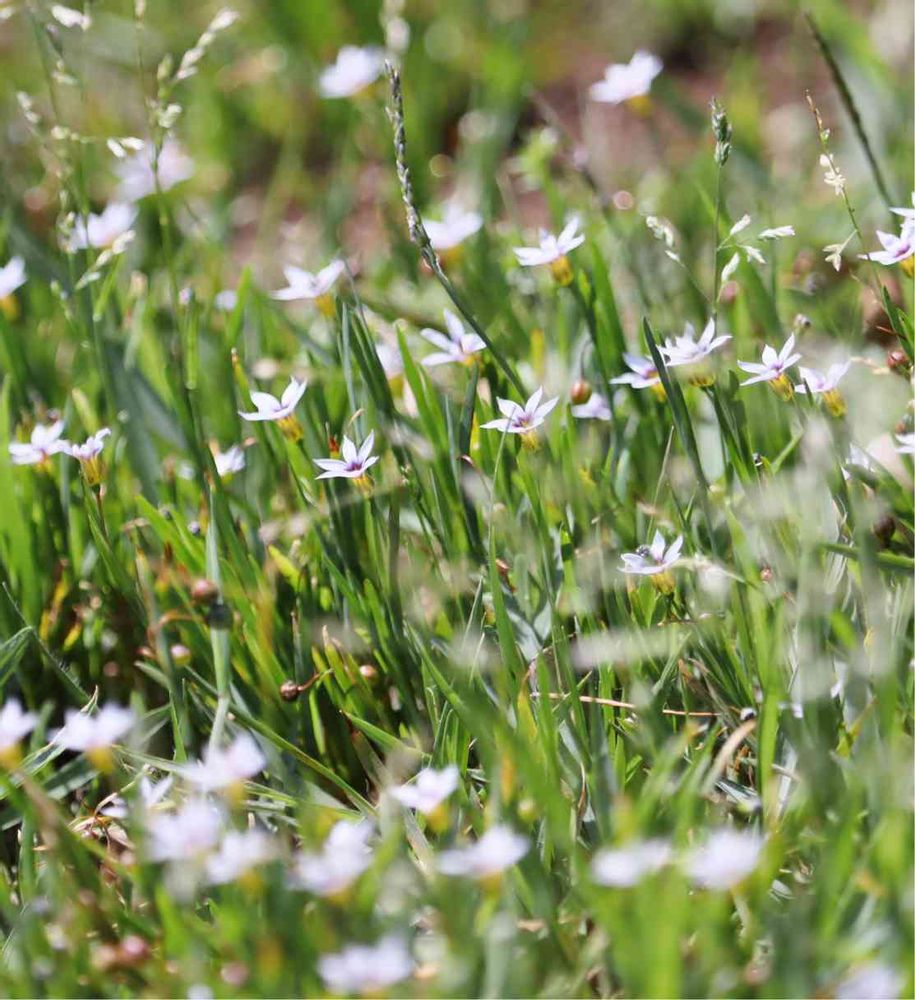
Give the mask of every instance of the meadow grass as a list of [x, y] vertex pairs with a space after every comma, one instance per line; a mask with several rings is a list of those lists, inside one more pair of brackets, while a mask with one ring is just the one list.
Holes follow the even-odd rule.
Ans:
[[[788, 3], [728, 22], [717, 3], [612, 5], [589, 39], [583, 5], [248, 2], [237, 12], [104, 0], [79, 11], [33, 0], [0, 5], [6, 49], [0, 274], [0, 796], [0, 987], [7, 996], [560, 996], [899, 997], [912, 995], [913, 262], [911, 93], [902, 91], [906, 55], [880, 52], [877, 12], [815, 2], [806, 21]], [[577, 75], [569, 52], [592, 50], [627, 15], [634, 39], [612, 49], [621, 60], [652, 38], [672, 65], [619, 67], [596, 92], [579, 86], [584, 127], [550, 86]], [[763, 26], [791, 41], [778, 128], [759, 90], [773, 65]], [[697, 96], [690, 58], [718, 78], [714, 105]]]

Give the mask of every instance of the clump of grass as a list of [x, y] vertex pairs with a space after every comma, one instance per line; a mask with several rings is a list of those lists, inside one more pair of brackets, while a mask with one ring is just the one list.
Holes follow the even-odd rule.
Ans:
[[[9, 24], [32, 36], [15, 57], [22, 147], [5, 182], [0, 289], [0, 793], [2, 814], [0, 983], [10, 995], [901, 996], [912, 994], [912, 313], [913, 209], [897, 208], [898, 232], [871, 237], [872, 182], [885, 194], [906, 151], [892, 145], [878, 165], [836, 43], [847, 14], [816, 35], [875, 176], [856, 176], [818, 98], [804, 156], [777, 188], [725, 86], [709, 120], [658, 60], [643, 54], [610, 69], [590, 93], [620, 129], [642, 128], [657, 146], [654, 174], [611, 196], [550, 103], [530, 90], [537, 59], [486, 36], [457, 156], [446, 163], [432, 138], [448, 118], [433, 53], [456, 25], [479, 32], [470, 7], [416, 16], [394, 2], [335, 27], [304, 4], [242, 12], [218, 11], [196, 30], [138, 2], [130, 18], [104, 3], [85, 11], [34, 3], [16, 11]], [[338, 225], [361, 211], [355, 189], [369, 176], [386, 228], [359, 248]], [[316, 233], [308, 253], [276, 223], [300, 197]], [[536, 236], [520, 208], [519, 191], [537, 191], [551, 224]], [[298, 160], [319, 121], [329, 164]], [[429, 196], [431, 173], [451, 175], [453, 199], [438, 206]], [[283, 59], [293, 60], [295, 94], [268, 80]], [[519, 129], [526, 101], [549, 118], [546, 128]], [[688, 161], [666, 161], [674, 125]], [[121, 64], [98, 62], [112, 44]]]

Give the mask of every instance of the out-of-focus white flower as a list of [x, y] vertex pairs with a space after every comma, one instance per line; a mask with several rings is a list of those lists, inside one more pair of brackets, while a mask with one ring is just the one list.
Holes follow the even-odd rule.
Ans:
[[313, 301], [323, 314], [330, 316], [334, 315], [334, 304], [331, 289], [345, 269], [345, 263], [341, 260], [335, 260], [315, 274], [293, 266], [287, 266], [282, 269], [288, 283], [287, 287], [271, 293], [272, 298], [282, 301], [297, 301], [302, 300]]
[[859, 966], [844, 976], [835, 988], [835, 1000], [898, 1000], [904, 985], [904, 979], [900, 972], [882, 961], [872, 961]]
[[644, 878], [656, 872], [669, 863], [672, 857], [672, 849], [669, 841], [662, 839], [650, 839], [642, 841], [636, 841], [617, 848], [600, 850], [592, 860], [592, 877], [597, 884], [621, 888], [631, 887], [637, 884]]
[[137, 215], [137, 210], [134, 205], [118, 202], [112, 202], [99, 214], [90, 213], [86, 218], [78, 217], [66, 246], [70, 252], [90, 248], [102, 249], [110, 247], [129, 233]]
[[440, 254], [444, 254], [455, 249], [468, 238], [478, 232], [484, 223], [481, 213], [465, 210], [458, 202], [452, 201], [447, 204], [441, 221], [422, 219], [433, 250]]
[[544, 390], [540, 386], [528, 399], [524, 405], [498, 397], [497, 406], [503, 416], [480, 425], [484, 429], [493, 429], [505, 433], [525, 435], [525, 440], [533, 442], [533, 433], [543, 422], [559, 401], [559, 397], [548, 400], [544, 403], [540, 402]]
[[573, 272], [567, 256], [572, 250], [583, 244], [585, 237], [578, 233], [579, 221], [577, 216], [571, 219], [557, 236], [544, 230], [540, 231], [538, 247], [514, 247], [514, 252], [520, 264], [525, 267], [549, 265], [554, 279], [561, 285], [569, 285], [573, 278]]
[[412, 782], [392, 788], [389, 793], [402, 805], [428, 816], [438, 809], [447, 798], [451, 796], [458, 786], [460, 773], [455, 765], [449, 765], [441, 770], [427, 768], [419, 772]]
[[793, 394], [793, 386], [785, 371], [800, 361], [801, 355], [794, 352], [795, 336], [791, 333], [780, 351], [776, 351], [772, 346], [765, 345], [762, 352], [762, 363], [738, 361], [738, 366], [745, 372], [749, 373], [753, 376], [740, 384], [744, 386], [761, 382], [768, 382], [776, 393], [784, 399], [790, 399]]
[[338, 896], [346, 891], [349, 887], [371, 864], [372, 854], [368, 843], [373, 831], [373, 825], [365, 820], [355, 823], [343, 820], [336, 823], [328, 835], [319, 852], [301, 852], [295, 860], [291, 880], [293, 885], [324, 897]]
[[837, 417], [844, 415], [847, 409], [844, 399], [837, 389], [837, 385], [847, 372], [851, 364], [850, 360], [831, 364], [825, 373], [812, 369], [800, 366], [799, 370], [802, 382], [794, 388], [799, 394], [807, 394], [809, 388], [810, 393], [822, 395], [825, 403], [830, 413]]
[[318, 970], [328, 989], [342, 995], [354, 994], [371, 995], [380, 993], [389, 987], [412, 976], [414, 964], [408, 948], [402, 938], [391, 935], [383, 938], [373, 945], [351, 945], [336, 953], [321, 956], [318, 961]]
[[20, 702], [13, 697], [7, 701], [0, 710], [0, 766], [11, 769], [19, 765], [21, 757], [20, 746], [21, 740], [33, 730], [37, 722], [37, 716], [30, 712], [24, 711]]
[[845, 189], [846, 180], [839, 170], [831, 156], [826, 154], [822, 154], [819, 159], [820, 164], [824, 169], [824, 182], [833, 189], [834, 193], [838, 196], [842, 195]]
[[593, 392], [586, 403], [571, 406], [571, 415], [577, 419], [595, 419], [609, 422], [612, 418], [612, 413], [607, 399], [599, 393]]
[[635, 389], [651, 388], [656, 395], [663, 401], [666, 395], [655, 365], [653, 359], [629, 353], [624, 353], [623, 358], [630, 370], [630, 371], [609, 380], [611, 384], [629, 384]]
[[912, 207], [897, 207], [891, 208], [891, 211], [907, 220], [915, 220], [915, 192], [912, 192]]
[[668, 338], [659, 348], [668, 368], [687, 366], [689, 382], [698, 385], [710, 385], [715, 379], [708, 370], [706, 364], [708, 358], [718, 349], [731, 339], [730, 335], [716, 336], [716, 328], [714, 319], [710, 319], [697, 341], [692, 323], [686, 323], [683, 334], [672, 340]]
[[92, 764], [100, 771], [110, 771], [113, 763], [111, 749], [131, 728], [135, 721], [135, 714], [131, 709], [112, 704], [106, 704], [94, 715], [70, 709], [65, 712], [64, 725], [53, 737], [53, 742], [66, 749], [85, 753]]
[[190, 799], [175, 813], [154, 813], [146, 819], [146, 854], [150, 861], [164, 861], [175, 862], [202, 861], [217, 845], [223, 830], [224, 816], [221, 810], [210, 801], [203, 799]]
[[661, 532], [657, 530], [650, 546], [641, 545], [635, 553], [623, 553], [621, 557], [623, 562], [622, 571], [631, 575], [647, 575], [661, 592], [668, 594], [673, 592], [675, 585], [671, 570], [680, 559], [684, 536], [679, 536], [668, 546]]
[[234, 289], [223, 289], [214, 295], [214, 305], [218, 310], [228, 312], [234, 310], [238, 300], [238, 292]]
[[876, 230], [876, 236], [884, 249], [860, 255], [862, 259], [866, 259], [884, 265], [893, 265], [907, 260], [915, 255], [915, 218], [906, 218], [903, 222], [899, 236]]
[[85, 442], [78, 444], [69, 443], [64, 450], [71, 457], [79, 461], [87, 483], [91, 486], [97, 485], [101, 481], [102, 469], [102, 464], [99, 457], [104, 447], [104, 442], [111, 433], [110, 428], [105, 427], [87, 438]]
[[147, 144], [138, 152], [118, 162], [115, 169], [119, 179], [117, 199], [124, 202], [135, 202], [158, 192], [164, 192], [191, 177], [194, 172], [194, 163], [175, 139], [168, 139], [163, 144], [156, 159], [154, 147]]
[[243, 831], [229, 830], [224, 836], [217, 851], [206, 859], [207, 880], [212, 884], [225, 884], [242, 879], [255, 868], [276, 858], [277, 851], [275, 842], [265, 831], [257, 829], [250, 829]]
[[759, 234], [758, 239], [775, 240], [795, 236], [795, 230], [792, 224], [763, 230]]
[[239, 445], [232, 445], [227, 451], [223, 452], [214, 449], [213, 457], [217, 473], [221, 478], [226, 477], [241, 471], [245, 468], [246, 463], [244, 449]]
[[279, 399], [269, 393], [258, 391], [251, 391], [251, 399], [257, 410], [253, 412], [238, 412], [243, 419], [252, 422], [270, 421], [278, 423], [284, 434], [292, 440], [298, 440], [301, 436], [301, 428], [293, 413], [305, 392], [306, 384], [293, 377]]
[[686, 859], [686, 870], [692, 880], [700, 887], [713, 890], [725, 890], [736, 886], [751, 874], [757, 866], [765, 840], [757, 833], [724, 828], [713, 832], [701, 846], [693, 850]]
[[267, 762], [261, 750], [251, 735], [247, 733], [240, 733], [226, 749], [208, 748], [201, 760], [182, 766], [178, 771], [201, 791], [208, 792], [228, 789], [237, 791], [244, 781], [250, 779], [263, 770]]
[[59, 4], [55, 4], [51, 6], [51, 13], [55, 20], [63, 26], [69, 28], [78, 28], [84, 31], [88, 30], [92, 22], [90, 16], [78, 10]]
[[518, 862], [531, 849], [528, 839], [505, 825], [496, 825], [487, 830], [476, 842], [465, 847], [443, 851], [438, 857], [438, 870], [446, 875], [468, 877], [484, 882], [490, 880]]
[[422, 364], [428, 367], [457, 362], [467, 365], [474, 363], [476, 354], [486, 349], [485, 343], [477, 334], [467, 330], [460, 319], [448, 310], [444, 310], [444, 320], [448, 332], [447, 336], [432, 328], [425, 328], [420, 331], [423, 338], [440, 349], [422, 359]]
[[591, 86], [589, 92], [592, 99], [604, 103], [617, 104], [645, 96], [649, 93], [653, 80], [659, 75], [663, 67], [662, 61], [655, 55], [644, 50], [639, 50], [633, 55], [628, 63], [609, 65], [605, 70], [603, 79]]
[[9, 452], [12, 463], [18, 465], [28, 465], [43, 464], [49, 461], [52, 455], [68, 451], [70, 443], [61, 437], [64, 427], [64, 420], [58, 420], [49, 425], [37, 424], [32, 431], [29, 443], [13, 442], [9, 443]]
[[402, 380], [404, 369], [404, 362], [398, 346], [380, 340], [375, 346], [377, 357], [387, 380], [396, 385]]
[[374, 431], [371, 431], [358, 449], [352, 440], [344, 436], [341, 448], [341, 459], [332, 458], [313, 460], [318, 467], [324, 470], [316, 479], [344, 478], [359, 481], [365, 481], [368, 469], [379, 460], [379, 456], [371, 454], [374, 444]]
[[[166, 796], [173, 786], [175, 780], [170, 775], [154, 784], [145, 773], [140, 779], [137, 788], [138, 793], [137, 797], [140, 810], [144, 814], [162, 803]], [[126, 802], [121, 795], [117, 795], [111, 801], [110, 805], [102, 810], [102, 814], [117, 819], [123, 819], [127, 817], [130, 811]]]
[[5, 299], [25, 283], [27, 279], [24, 259], [18, 255], [11, 258], [0, 270], [0, 300]]
[[895, 449], [897, 453], [904, 454], [915, 455], [915, 432], [910, 433], [896, 434], [895, 438], [897, 442]]
[[328, 98], [343, 98], [356, 95], [371, 85], [378, 77], [382, 71], [385, 57], [382, 49], [375, 47], [344, 46], [339, 52], [335, 62], [322, 71], [319, 78], [319, 90], [322, 96]]

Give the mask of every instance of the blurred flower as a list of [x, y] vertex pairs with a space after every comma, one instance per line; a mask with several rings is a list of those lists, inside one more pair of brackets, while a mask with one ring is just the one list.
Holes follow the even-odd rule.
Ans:
[[259, 391], [250, 392], [251, 400], [257, 408], [255, 412], [238, 412], [243, 419], [251, 422], [266, 421], [277, 422], [284, 435], [291, 440], [298, 440], [302, 435], [302, 430], [293, 412], [300, 401], [306, 389], [306, 383], [292, 377], [279, 400], [271, 394]]
[[672, 850], [669, 841], [662, 839], [650, 839], [642, 841], [635, 841], [617, 848], [600, 850], [592, 860], [592, 874], [594, 881], [601, 885], [623, 888], [634, 886], [645, 877], [657, 871], [669, 863], [672, 857]]
[[714, 890], [732, 889], [750, 875], [757, 866], [764, 841], [760, 835], [754, 832], [724, 828], [713, 832], [703, 845], [690, 852], [686, 862], [687, 873], [699, 887]]
[[468, 365], [473, 363], [477, 354], [486, 348], [485, 342], [475, 333], [468, 331], [457, 316], [446, 309], [444, 313], [445, 324], [448, 331], [448, 337], [431, 328], [425, 328], [420, 331], [422, 338], [440, 349], [422, 359], [422, 364], [429, 367], [456, 362]]
[[58, 420], [49, 425], [36, 424], [31, 433], [29, 443], [11, 442], [8, 447], [11, 460], [15, 465], [40, 465], [48, 462], [53, 455], [63, 452], [67, 452], [70, 446], [69, 442], [61, 438], [64, 427], [64, 420]]
[[391, 789], [390, 794], [402, 805], [428, 816], [433, 815], [452, 794], [457, 789], [459, 781], [459, 770], [453, 763], [441, 770], [430, 768], [424, 769], [417, 774], [413, 782], [401, 785]]
[[368, 47], [344, 46], [338, 53], [335, 63], [322, 70], [319, 79], [319, 90], [322, 96], [328, 98], [343, 98], [353, 96], [364, 90], [378, 78], [384, 67], [384, 51], [376, 47]]
[[896, 1000], [901, 997], [904, 984], [903, 976], [895, 969], [882, 961], [872, 961], [861, 965], [845, 975], [835, 988], [835, 1000]]
[[912, 194], [912, 207], [897, 207], [891, 208], [891, 211], [907, 220], [915, 220], [915, 191]]
[[591, 395], [586, 403], [571, 406], [571, 415], [578, 419], [595, 419], [603, 421], [611, 421], [612, 415], [608, 401], [603, 395], [595, 392]]
[[238, 292], [234, 289], [223, 289], [214, 295], [214, 305], [218, 310], [228, 312], [234, 310], [238, 300]]
[[271, 293], [272, 298], [282, 301], [293, 301], [304, 300], [313, 301], [322, 313], [327, 316], [333, 316], [335, 310], [331, 289], [345, 269], [345, 263], [341, 260], [335, 260], [315, 274], [293, 266], [284, 267], [283, 272], [288, 283], [287, 287]]
[[794, 388], [799, 394], [807, 394], [808, 390], [813, 394], [821, 394], [828, 410], [833, 416], [840, 417], [844, 415], [847, 409], [844, 399], [837, 389], [837, 385], [847, 372], [851, 364], [850, 360], [832, 364], [825, 373], [815, 370], [800, 366], [799, 370], [802, 382]]
[[[141, 777], [137, 787], [137, 799], [140, 810], [144, 813], [161, 804], [172, 787], [174, 782], [172, 776], [168, 776], [157, 782], [153, 783], [145, 773]], [[111, 801], [110, 805], [102, 810], [102, 814], [113, 818], [124, 819], [130, 814], [127, 803], [121, 795], [117, 795]]]
[[212, 452], [217, 473], [222, 479], [243, 470], [246, 464], [244, 449], [239, 445], [232, 445], [225, 453], [216, 449]]
[[250, 875], [252, 869], [270, 861], [276, 857], [276, 845], [273, 839], [261, 829], [251, 829], [243, 831], [231, 830], [225, 833], [217, 851], [206, 859], [207, 880], [212, 884], [224, 884], [244, 879]]
[[822, 154], [819, 159], [820, 164], [824, 169], [824, 182], [831, 187], [836, 195], [840, 196], [844, 193], [846, 181], [831, 157], [826, 154]]
[[678, 536], [668, 547], [661, 531], [656, 531], [650, 546], [641, 545], [635, 553], [623, 553], [621, 557], [623, 561], [622, 571], [630, 575], [649, 575], [652, 582], [662, 593], [669, 594], [673, 592], [675, 584], [671, 570], [679, 560], [683, 542], [683, 535]]
[[514, 248], [514, 252], [520, 264], [526, 267], [532, 266], [549, 265], [553, 277], [561, 286], [570, 284], [573, 278], [573, 273], [566, 254], [584, 243], [585, 236], [578, 233], [579, 221], [577, 216], [571, 219], [557, 236], [542, 230], [540, 231], [539, 246]]
[[18, 255], [11, 258], [0, 270], [0, 300], [5, 300], [15, 291], [24, 284], [27, 279], [24, 259]]
[[243, 782], [253, 777], [265, 768], [267, 761], [251, 734], [241, 732], [226, 749], [208, 748], [201, 760], [184, 765], [178, 769], [180, 774], [199, 789], [205, 792], [228, 790], [236, 793], [240, 792]]
[[123, 203], [112, 202], [99, 214], [90, 213], [87, 218], [77, 217], [71, 234], [65, 248], [71, 252], [89, 248], [108, 248], [129, 232], [137, 216], [137, 210], [135, 206]]
[[366, 489], [369, 483], [366, 471], [379, 460], [379, 456], [371, 454], [374, 444], [374, 431], [371, 431], [358, 449], [352, 440], [344, 436], [341, 449], [342, 459], [333, 458], [313, 460], [315, 464], [324, 471], [317, 476], [317, 480], [337, 478], [353, 479], [356, 485]]
[[336, 953], [321, 956], [318, 961], [318, 970], [327, 987], [335, 993], [369, 995], [379, 994], [387, 988], [410, 977], [414, 967], [412, 958], [405, 942], [398, 936], [386, 936], [373, 945], [351, 945]]
[[915, 255], [915, 218], [906, 218], [902, 224], [899, 236], [877, 230], [876, 235], [883, 248], [882, 250], [859, 255], [862, 259], [866, 259], [884, 265], [891, 265], [907, 261]]
[[101, 481], [102, 473], [102, 464], [99, 457], [103, 449], [105, 440], [111, 433], [110, 429], [105, 427], [89, 437], [81, 444], [69, 443], [64, 450], [67, 454], [80, 462], [84, 477], [89, 486], [95, 486]]
[[800, 353], [793, 353], [795, 344], [795, 335], [791, 334], [785, 342], [780, 352], [765, 344], [762, 353], [762, 363], [738, 361], [738, 365], [743, 372], [751, 373], [752, 377], [740, 384], [744, 386], [765, 381], [769, 383], [774, 391], [782, 398], [788, 400], [793, 396], [793, 385], [785, 373], [786, 369], [796, 364], [801, 358]]
[[603, 79], [591, 86], [589, 92], [592, 99], [604, 103], [616, 104], [645, 97], [649, 92], [653, 81], [661, 72], [663, 64], [657, 56], [644, 50], [639, 50], [633, 55], [628, 63], [609, 65], [605, 70]]
[[175, 139], [166, 139], [156, 159], [154, 147], [146, 143], [140, 151], [118, 162], [115, 169], [120, 181], [116, 192], [117, 200], [124, 202], [135, 202], [158, 192], [164, 192], [191, 177], [194, 172], [194, 163]]
[[730, 335], [715, 336], [716, 332], [715, 320], [710, 318], [697, 342], [695, 338], [695, 329], [691, 323], [685, 324], [684, 333], [673, 340], [668, 338], [659, 349], [664, 358], [668, 368], [688, 366], [687, 377], [692, 384], [706, 386], [714, 383], [714, 377], [705, 364], [707, 358], [715, 351], [731, 339]]
[[611, 384], [629, 384], [635, 389], [651, 388], [655, 395], [662, 401], [667, 397], [654, 363], [653, 359], [625, 352], [622, 357], [631, 371], [610, 379]]
[[189, 800], [175, 813], [157, 813], [148, 817], [146, 824], [146, 854], [150, 861], [184, 862], [201, 860], [218, 845], [223, 828], [224, 816], [220, 809], [208, 800], [195, 798]]
[[33, 730], [37, 722], [37, 716], [30, 712], [24, 711], [20, 702], [14, 698], [10, 698], [0, 710], [0, 766], [10, 770], [18, 766], [21, 759], [21, 753], [20, 746], [21, 740]]
[[372, 855], [368, 842], [373, 830], [372, 824], [365, 820], [355, 823], [343, 820], [336, 823], [328, 835], [319, 852], [301, 852], [295, 860], [291, 880], [293, 885], [324, 897], [340, 896], [371, 865]]
[[70, 709], [65, 712], [64, 725], [54, 736], [52, 742], [66, 749], [85, 753], [90, 762], [100, 771], [109, 772], [113, 766], [111, 748], [128, 732], [135, 722], [135, 714], [131, 709], [112, 704], [106, 704], [94, 715]]
[[385, 376], [388, 381], [392, 386], [392, 390], [396, 393], [402, 385], [404, 369], [403, 359], [399, 347], [381, 340], [376, 345], [376, 354]]
[[795, 236], [795, 230], [792, 224], [763, 230], [759, 234], [758, 239], [775, 240], [787, 237]]
[[481, 213], [464, 210], [459, 203], [452, 201], [445, 206], [443, 219], [439, 221], [423, 219], [423, 222], [432, 247], [440, 256], [444, 262], [454, 258], [454, 253], [465, 240], [479, 231], [484, 223]]
[[494, 429], [506, 433], [522, 435], [525, 445], [536, 446], [536, 428], [540, 426], [559, 401], [559, 396], [540, 404], [544, 389], [540, 387], [531, 395], [523, 406], [515, 402], [501, 398], [497, 398], [497, 406], [503, 417], [488, 421], [480, 426], [484, 429]]
[[485, 883], [493, 882], [503, 871], [517, 863], [531, 849], [528, 839], [504, 825], [496, 825], [487, 830], [476, 842], [465, 847], [443, 851], [438, 857], [438, 868], [444, 875], [469, 877]]
[[841, 270], [842, 262], [842, 254], [849, 243], [855, 234], [854, 231], [841, 243], [828, 245], [823, 248], [826, 260], [837, 272]]
[[915, 432], [910, 433], [896, 434], [895, 438], [898, 443], [895, 449], [897, 453], [904, 454], [915, 455]]
[[63, 26], [69, 28], [78, 28], [85, 31], [90, 27], [92, 22], [90, 16], [78, 10], [59, 4], [53, 4], [51, 7], [51, 13], [55, 20]]

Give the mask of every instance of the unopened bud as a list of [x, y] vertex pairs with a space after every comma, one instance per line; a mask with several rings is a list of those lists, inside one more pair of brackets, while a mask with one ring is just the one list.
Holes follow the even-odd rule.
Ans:
[[209, 605], [219, 596], [219, 589], [216, 584], [209, 580], [201, 578], [195, 581], [191, 587], [190, 594], [192, 602], [197, 605]]
[[573, 385], [571, 389], [570, 395], [572, 403], [576, 405], [582, 405], [588, 402], [592, 394], [592, 388], [589, 382], [580, 378]]

